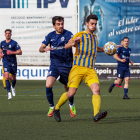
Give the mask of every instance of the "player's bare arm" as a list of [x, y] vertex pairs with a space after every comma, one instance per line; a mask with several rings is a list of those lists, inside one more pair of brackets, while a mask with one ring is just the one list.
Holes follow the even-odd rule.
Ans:
[[130, 57], [129, 59], [129, 63], [130, 61], [131, 65], [133, 65], [133, 61], [130, 60]]
[[80, 42], [80, 37], [76, 37], [73, 41], [72, 37], [68, 42], [69, 43], [65, 44], [65, 49], [68, 49], [72, 47], [73, 46], [74, 46]]
[[113, 57], [117, 60], [123, 63], [124, 62], [126, 62], [126, 58], [124, 59], [119, 58], [118, 54], [114, 54]]
[[48, 51], [53, 50], [55, 49], [51, 49], [49, 44], [46, 48], [46, 46], [43, 42], [40, 48], [39, 47], [39, 52], [43, 52], [41, 53], [46, 52], [47, 54]]
[[102, 47], [97, 47], [97, 52], [104, 52], [104, 48]]
[[22, 55], [22, 53], [21, 49], [16, 50], [18, 51], [13, 51], [7, 50], [7, 55], [12, 55], [10, 54], [18, 55]]

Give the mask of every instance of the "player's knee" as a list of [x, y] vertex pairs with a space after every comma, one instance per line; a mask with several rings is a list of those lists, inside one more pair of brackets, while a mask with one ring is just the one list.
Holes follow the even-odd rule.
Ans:
[[50, 83], [46, 83], [46, 88], [52, 88], [53, 85]]

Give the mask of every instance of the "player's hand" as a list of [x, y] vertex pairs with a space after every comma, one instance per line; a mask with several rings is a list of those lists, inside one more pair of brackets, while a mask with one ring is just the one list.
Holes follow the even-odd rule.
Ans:
[[47, 51], [55, 50], [50, 48], [50, 47], [48, 47], [43, 50], [47, 53]]
[[0, 56], [2, 59], [4, 56], [4, 54], [1, 53]]
[[133, 61], [129, 62], [131, 63], [131, 66], [133, 66]]
[[13, 54], [13, 51], [7, 50], [7, 55], [9, 55]]
[[77, 37], [74, 39], [75, 45], [79, 43], [81, 38], [79, 37]]
[[121, 59], [121, 62], [124, 62], [122, 63], [126, 62], [126, 57], [125, 59]]

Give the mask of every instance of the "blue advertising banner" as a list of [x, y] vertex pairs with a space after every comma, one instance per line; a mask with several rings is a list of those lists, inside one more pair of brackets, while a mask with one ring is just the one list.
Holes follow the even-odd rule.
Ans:
[[[140, 0], [79, 0], [79, 31], [85, 30], [86, 28], [86, 24], [85, 26], [86, 21], [86, 17], [90, 14], [95, 14], [98, 16], [98, 20], [97, 27], [95, 34], [97, 35], [98, 39], [98, 46], [103, 47], [106, 42], [110, 41], [114, 42], [118, 45], [119, 45], [121, 40], [125, 37], [129, 37], [130, 41], [129, 47], [131, 48], [131, 57], [130, 59], [135, 63], [140, 63]], [[116, 60], [112, 57], [114, 56], [107, 56], [106, 54], [102, 53], [98, 53], [96, 60], [96, 63], [116, 63]]]

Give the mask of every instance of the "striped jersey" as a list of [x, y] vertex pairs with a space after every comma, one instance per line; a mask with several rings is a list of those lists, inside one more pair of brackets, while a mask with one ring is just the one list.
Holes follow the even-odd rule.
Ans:
[[73, 40], [77, 37], [80, 37], [81, 38], [79, 43], [74, 47], [76, 47], [76, 51], [74, 55], [73, 61], [73, 65], [83, 66], [86, 67], [90, 68], [94, 68], [95, 63], [97, 54], [97, 49], [98, 45], [97, 40], [97, 36], [95, 34], [91, 34], [86, 31], [82, 31], [74, 35]]

